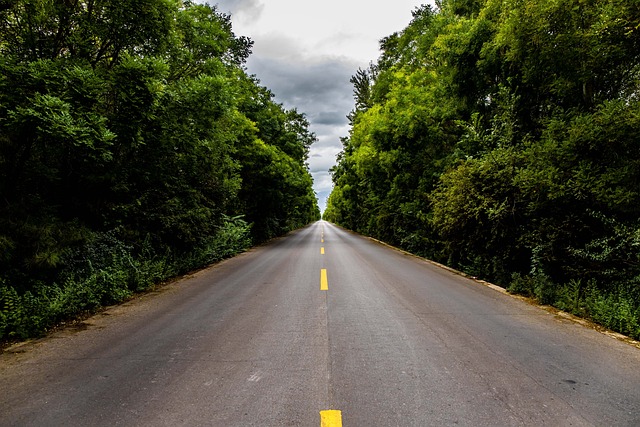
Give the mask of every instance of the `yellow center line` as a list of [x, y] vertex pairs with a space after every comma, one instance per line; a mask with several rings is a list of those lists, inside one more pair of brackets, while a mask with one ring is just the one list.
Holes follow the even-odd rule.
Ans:
[[321, 247], [320, 250], [321, 255], [324, 255], [325, 254], [325, 250], [324, 247]]
[[342, 422], [341, 411], [337, 410], [326, 410], [324, 411], [320, 411], [321, 422], [320, 427], [342, 427]]
[[321, 242], [322, 243], [324, 243], [324, 239], [322, 237]]
[[328, 286], [327, 273], [326, 269], [321, 269], [320, 289], [321, 291], [325, 291], [328, 290]]

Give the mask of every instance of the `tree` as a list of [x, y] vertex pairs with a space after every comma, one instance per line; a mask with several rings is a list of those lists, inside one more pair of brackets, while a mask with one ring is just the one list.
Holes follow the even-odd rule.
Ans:
[[[172, 274], [192, 269], [243, 249], [251, 236], [257, 242], [305, 225], [320, 216], [306, 162], [310, 145], [316, 140], [303, 113], [284, 109], [273, 101], [271, 92], [245, 73], [243, 65], [251, 50], [251, 40], [234, 35], [229, 17], [218, 13], [215, 7], [178, 0], [77, 1], [23, 0], [0, 4], [0, 250], [0, 314], [18, 298], [34, 302], [27, 311], [43, 303], [84, 309], [120, 299]], [[62, 314], [35, 313], [22, 319], [47, 319], [37, 326], [12, 326], [13, 330], [40, 330]], [[56, 302], [56, 298], [72, 299], [74, 303]]]
[[[552, 289], [574, 281], [584, 283], [596, 279], [600, 288], [609, 293], [638, 283], [638, 254], [621, 230], [637, 231], [638, 203], [638, 80], [640, 63], [638, 44], [640, 6], [631, 1], [476, 1], [442, 0], [436, 9], [426, 6], [416, 9], [408, 27], [383, 39], [375, 76], [359, 70], [352, 80], [356, 100], [349, 137], [343, 139], [344, 148], [333, 171], [334, 189], [328, 201], [326, 216], [339, 223], [508, 286], [513, 274], [532, 277], [541, 288]], [[632, 252], [621, 256], [623, 247]]]

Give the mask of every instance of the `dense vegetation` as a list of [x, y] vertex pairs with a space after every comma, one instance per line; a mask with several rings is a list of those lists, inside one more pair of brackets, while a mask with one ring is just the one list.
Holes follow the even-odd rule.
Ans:
[[352, 77], [356, 106], [351, 115], [351, 130], [333, 173], [334, 186], [324, 218], [484, 278], [598, 322], [640, 339], [640, 2], [628, 0], [441, 0], [436, 8], [424, 6], [416, 10], [409, 27], [382, 40], [380, 59]]
[[178, 0], [0, 0], [0, 338], [37, 335], [53, 324], [81, 312], [121, 300], [164, 279], [220, 259], [317, 219], [319, 214], [306, 162], [309, 146], [316, 140], [304, 115], [275, 103], [271, 92], [245, 73], [244, 62], [250, 53], [251, 41], [233, 34], [229, 17], [218, 13], [214, 7]]

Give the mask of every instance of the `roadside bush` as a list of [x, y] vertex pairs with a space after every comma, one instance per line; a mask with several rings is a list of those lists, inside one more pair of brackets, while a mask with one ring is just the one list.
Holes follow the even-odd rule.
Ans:
[[169, 278], [232, 256], [247, 249], [251, 245], [250, 226], [240, 216], [226, 217], [217, 234], [205, 239], [200, 246], [187, 254], [176, 254], [167, 249], [161, 253], [154, 251], [150, 236], [136, 249], [119, 238], [116, 231], [95, 233], [88, 242], [72, 251], [64, 261], [65, 267], [54, 284], [33, 283], [28, 291], [21, 294], [5, 280], [0, 281], [0, 339], [26, 338], [41, 335], [57, 323], [73, 318], [82, 313], [92, 312], [101, 307], [121, 302], [131, 297], [134, 293], [144, 291]]
[[198, 265], [202, 265], [212, 263], [232, 256], [247, 249], [252, 244], [250, 233], [251, 226], [241, 216], [229, 217], [224, 215], [224, 222], [216, 234], [205, 240], [198, 252]]
[[635, 339], [640, 339], [640, 294], [637, 280], [629, 284], [612, 286], [604, 290], [598, 287], [596, 280], [591, 280], [584, 284], [579, 280], [573, 280], [563, 285], [555, 284], [546, 276], [540, 274], [533, 276], [524, 276], [514, 273], [512, 282], [508, 288], [509, 292], [535, 298], [539, 303], [553, 306], [559, 309], [593, 321], [607, 328]]
[[584, 302], [583, 302], [587, 317], [600, 324], [610, 329], [636, 339], [640, 339], [640, 300], [629, 286], [619, 286], [612, 292], [603, 292], [594, 286], [590, 286], [585, 293]]
[[543, 273], [537, 273], [532, 276], [526, 275], [524, 276], [517, 273], [513, 274], [511, 282], [507, 289], [511, 292], [529, 297], [535, 298], [540, 304], [551, 305], [555, 302], [558, 291], [555, 284]]

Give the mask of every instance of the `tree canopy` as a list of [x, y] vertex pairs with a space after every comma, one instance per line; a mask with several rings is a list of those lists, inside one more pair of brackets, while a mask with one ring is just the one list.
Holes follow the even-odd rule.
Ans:
[[[304, 115], [275, 103], [273, 94], [245, 71], [244, 63], [251, 52], [251, 40], [234, 35], [229, 16], [220, 13], [212, 6], [177, 0], [20, 0], [0, 3], [0, 305], [0, 335], [29, 335], [29, 325], [20, 330], [16, 307], [29, 299], [68, 298], [81, 310], [114, 300], [156, 280], [219, 259], [248, 245], [288, 232], [320, 217], [306, 161], [314, 136]], [[93, 280], [94, 300], [84, 301], [71, 287]], [[111, 271], [115, 279], [104, 280], [105, 271]], [[54, 320], [67, 312], [50, 315]]]
[[[575, 302], [584, 298], [586, 289], [612, 305], [632, 307], [619, 329], [640, 337], [640, 54], [640, 3], [627, 0], [519, 0], [440, 0], [437, 8], [422, 6], [414, 11], [412, 22], [404, 29], [381, 40], [381, 57], [367, 70], [359, 70], [353, 78], [355, 107], [350, 116], [352, 126], [337, 165], [332, 171], [335, 187], [328, 201], [325, 218], [522, 292], [533, 294], [544, 302], [562, 302], [563, 292], [575, 292]], [[570, 308], [577, 312], [590, 310], [577, 302]]]

